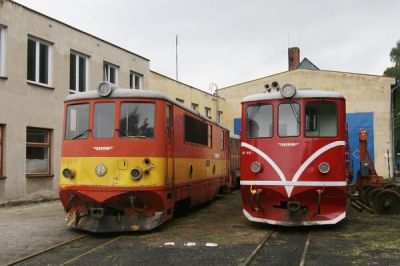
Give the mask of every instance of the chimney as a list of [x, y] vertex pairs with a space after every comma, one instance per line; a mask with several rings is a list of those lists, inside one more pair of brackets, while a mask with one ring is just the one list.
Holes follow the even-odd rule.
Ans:
[[290, 47], [292, 48], [288, 48], [288, 57], [289, 71], [293, 70], [297, 69], [296, 68], [300, 62], [300, 49], [297, 47]]

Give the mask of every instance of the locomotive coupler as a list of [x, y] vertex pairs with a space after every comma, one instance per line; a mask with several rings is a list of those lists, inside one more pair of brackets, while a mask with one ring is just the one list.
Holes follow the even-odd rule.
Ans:
[[[253, 189], [251, 185], [250, 190], [251, 198], [250, 203], [251, 209], [254, 211], [259, 211], [263, 212], [264, 210], [260, 203], [260, 200], [261, 194], [263, 191], [261, 188]], [[254, 207], [254, 200], [256, 204], [256, 207]]]
[[93, 208], [93, 207], [89, 209], [90, 217], [94, 218], [95, 219], [101, 219], [104, 215], [104, 208]]

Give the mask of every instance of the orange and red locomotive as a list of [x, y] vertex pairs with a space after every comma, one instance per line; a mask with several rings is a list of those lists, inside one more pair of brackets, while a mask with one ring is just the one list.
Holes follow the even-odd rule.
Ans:
[[297, 90], [293, 85], [287, 84], [281, 88], [275, 83], [278, 92], [263, 93], [246, 97], [242, 101], [241, 148], [241, 189], [244, 215], [251, 221], [289, 226], [300, 225], [335, 224], [346, 217], [346, 209], [347, 163], [345, 158], [346, 142], [345, 98], [336, 92], [309, 90]]
[[96, 91], [90, 91], [68, 96], [65, 102], [64, 137], [62, 144], [61, 175], [60, 180], [60, 197], [66, 211], [68, 225], [75, 228], [96, 232], [148, 230], [152, 229], [173, 217], [174, 209], [178, 206], [195, 206], [212, 199], [220, 189], [228, 189], [231, 185], [229, 170], [229, 131], [173, 99], [158, 92], [146, 90], [121, 89], [103, 81]]

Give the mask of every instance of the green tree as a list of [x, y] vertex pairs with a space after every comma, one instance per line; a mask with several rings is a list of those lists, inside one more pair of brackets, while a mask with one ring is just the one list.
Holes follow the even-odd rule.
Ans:
[[390, 53], [390, 59], [394, 64], [394, 66], [393, 67], [389, 67], [384, 71], [384, 75], [386, 76], [393, 77], [397, 79], [400, 79], [400, 40], [397, 42], [395, 47], [393, 47]]

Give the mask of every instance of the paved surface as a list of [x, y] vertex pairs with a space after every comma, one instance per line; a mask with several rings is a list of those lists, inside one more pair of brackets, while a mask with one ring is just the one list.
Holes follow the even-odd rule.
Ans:
[[13, 261], [18, 258], [32, 254], [50, 246], [76, 237], [82, 233], [66, 229], [64, 225], [64, 213], [62, 205], [59, 201], [52, 201], [54, 202], [39, 203], [31, 205], [27, 205], [4, 208], [0, 208], [0, 264]]
[[[245, 260], [262, 240], [269, 231], [274, 230], [270, 238], [251, 263], [251, 265], [299, 265], [300, 259], [308, 233], [311, 229], [312, 234], [305, 265], [400, 265], [400, 216], [379, 216], [350, 209], [347, 220], [335, 226], [284, 228], [252, 223], [246, 220], [241, 212], [240, 195], [237, 191], [231, 194], [217, 197], [213, 202], [181, 214], [173, 220], [153, 231], [144, 233], [88, 235], [83, 238], [22, 263], [22, 265], [60, 265], [68, 261], [68, 265], [148, 265], [237, 265]], [[15, 259], [75, 237], [83, 233], [64, 228], [64, 215], [61, 205], [57, 202], [34, 205], [8, 208], [0, 208], [0, 264], [4, 264]], [[204, 247], [207, 242], [217, 243], [218, 247]], [[188, 242], [196, 242], [196, 247], [184, 246]], [[176, 246], [163, 246], [167, 242], [174, 242]]]

